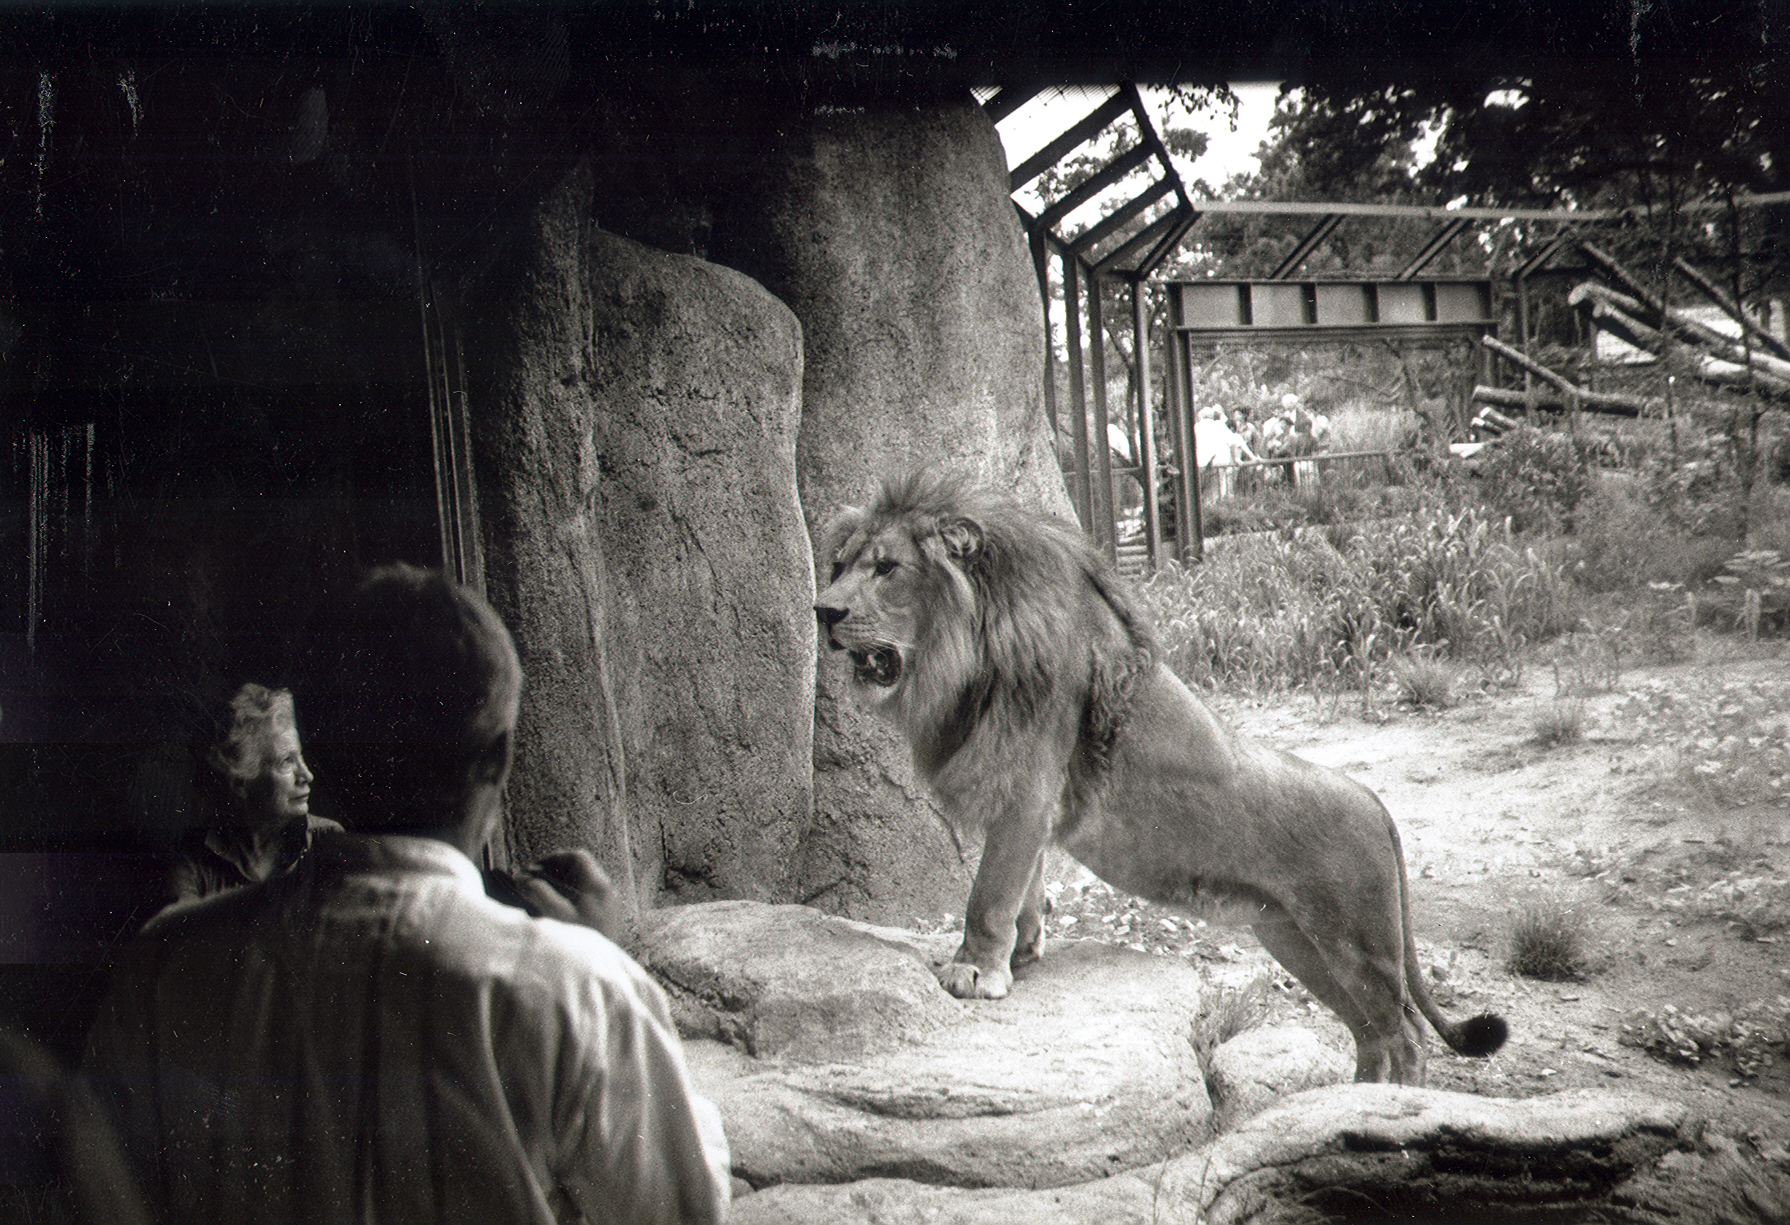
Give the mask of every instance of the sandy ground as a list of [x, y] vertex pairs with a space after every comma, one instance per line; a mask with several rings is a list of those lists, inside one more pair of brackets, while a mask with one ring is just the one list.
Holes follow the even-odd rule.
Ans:
[[[1467, 694], [1440, 712], [1379, 703], [1364, 713], [1358, 695], [1329, 704], [1302, 697], [1260, 703], [1216, 697], [1212, 706], [1240, 732], [1354, 776], [1380, 794], [1400, 827], [1410, 874], [1420, 954], [1445, 1009], [1455, 1016], [1491, 1009], [1508, 1018], [1513, 1038], [1489, 1060], [1463, 1059], [1432, 1043], [1430, 1086], [1515, 1098], [1592, 1085], [1687, 1099], [1749, 1158], [1790, 1168], [1790, 795], [1784, 750], [1790, 710], [1790, 651], [1720, 641], [1700, 646], [1694, 662], [1626, 671], [1573, 702], [1545, 664], [1528, 668], [1518, 685]], [[1347, 1032], [1272, 962], [1247, 930], [1212, 929], [1114, 893], [1069, 860], [1053, 863], [1052, 935], [1097, 936], [1203, 962], [1218, 983], [1253, 988], [1269, 1023], [1306, 1023], [1341, 1051], [1353, 1052]], [[1507, 969], [1515, 916], [1537, 905], [1558, 908], [1583, 926], [1583, 974], [1567, 981], [1537, 981]], [[1567, 743], [1544, 743], [1537, 729], [1576, 703], [1581, 736]]]

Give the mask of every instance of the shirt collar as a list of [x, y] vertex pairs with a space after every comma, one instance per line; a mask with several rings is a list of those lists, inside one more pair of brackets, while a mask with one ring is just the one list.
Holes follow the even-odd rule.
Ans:
[[458, 848], [434, 838], [394, 834], [364, 834], [318, 830], [313, 839], [310, 854], [318, 859], [320, 867], [326, 864], [346, 873], [385, 872], [416, 873], [449, 876], [483, 892], [483, 878], [477, 866]]

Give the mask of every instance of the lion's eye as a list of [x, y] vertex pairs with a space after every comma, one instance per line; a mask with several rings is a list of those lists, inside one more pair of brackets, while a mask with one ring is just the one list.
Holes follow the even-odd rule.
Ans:
[[831, 578], [831, 582], [837, 582], [840, 577], [844, 572], [846, 568], [845, 564], [840, 561], [836, 561], [832, 567]]
[[892, 573], [898, 566], [898, 562], [889, 558], [882, 558], [875, 563], [875, 574], [880, 577]]

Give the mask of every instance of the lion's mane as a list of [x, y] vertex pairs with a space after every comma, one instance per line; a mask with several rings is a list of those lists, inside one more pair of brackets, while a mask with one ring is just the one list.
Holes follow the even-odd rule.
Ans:
[[1007, 738], [1031, 733], [1043, 717], [1070, 702], [1080, 707], [1081, 730], [1073, 772], [1082, 783], [1096, 781], [1125, 722], [1135, 687], [1152, 672], [1159, 649], [1105, 558], [1079, 528], [949, 475], [918, 473], [887, 482], [860, 524], [868, 535], [900, 521], [929, 565], [920, 599], [920, 633], [897, 700], [896, 714], [925, 773], [934, 773], [973, 737]]

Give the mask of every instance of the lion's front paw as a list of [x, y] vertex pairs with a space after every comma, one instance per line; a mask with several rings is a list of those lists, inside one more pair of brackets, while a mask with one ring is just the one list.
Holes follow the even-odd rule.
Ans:
[[963, 999], [976, 998], [995, 999], [1004, 998], [1009, 992], [1013, 978], [1009, 971], [991, 971], [982, 969], [971, 963], [953, 961], [936, 968], [935, 973], [941, 985], [952, 996]]

